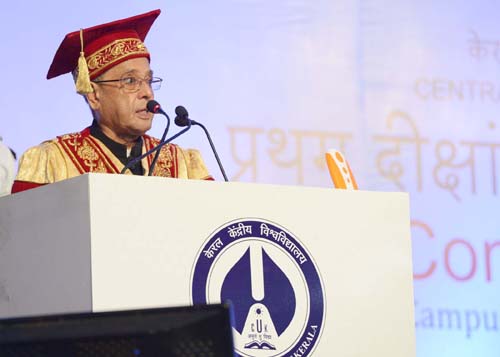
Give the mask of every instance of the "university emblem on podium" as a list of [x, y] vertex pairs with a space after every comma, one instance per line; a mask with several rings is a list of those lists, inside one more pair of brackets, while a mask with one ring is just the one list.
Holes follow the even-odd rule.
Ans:
[[234, 312], [233, 331], [235, 349], [239, 356], [257, 357], [308, 356], [316, 347], [322, 332], [325, 316], [325, 301], [323, 285], [317, 268], [311, 256], [299, 240], [284, 228], [275, 223], [259, 219], [241, 219], [225, 224], [209, 236], [200, 250], [193, 268], [191, 280], [191, 295], [193, 304], [207, 304], [228, 301], [232, 303]]

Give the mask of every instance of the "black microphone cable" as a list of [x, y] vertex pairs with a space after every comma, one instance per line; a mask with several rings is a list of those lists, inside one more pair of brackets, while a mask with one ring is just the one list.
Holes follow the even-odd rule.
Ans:
[[[162, 109], [159, 103], [154, 100], [150, 100], [147, 104], [147, 107], [146, 105], [148, 111], [154, 113], [154, 114], [159, 113], [163, 115], [167, 118], [167, 125], [160, 140], [160, 143], [164, 141], [169, 130], [170, 124], [170, 119], [168, 115]], [[159, 157], [160, 151], [161, 150], [157, 150], [149, 169], [148, 176], [150, 176], [153, 174], [156, 163]]]
[[199, 126], [202, 128], [206, 135], [217, 162], [225, 181], [228, 182], [228, 179], [217, 152], [208, 131], [204, 125], [194, 120], [190, 119], [187, 111], [183, 106], [177, 106], [175, 109], [176, 117], [174, 121], [176, 125], [181, 127], [195, 125]]

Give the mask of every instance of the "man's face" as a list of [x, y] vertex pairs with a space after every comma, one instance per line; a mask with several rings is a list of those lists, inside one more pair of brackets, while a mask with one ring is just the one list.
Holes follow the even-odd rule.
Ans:
[[125, 88], [121, 82], [93, 83], [94, 93], [89, 94], [87, 98], [93, 110], [97, 112], [99, 125], [105, 134], [112, 139], [123, 144], [129, 143], [145, 133], [151, 128], [152, 122], [153, 114], [146, 110], [146, 103], [155, 97], [148, 83], [148, 79], [152, 78], [152, 72], [149, 65], [149, 61], [145, 58], [138, 58], [128, 60], [112, 68], [103, 74], [99, 79], [103, 81], [132, 77], [140, 80], [144, 79], [137, 91], [131, 92]]

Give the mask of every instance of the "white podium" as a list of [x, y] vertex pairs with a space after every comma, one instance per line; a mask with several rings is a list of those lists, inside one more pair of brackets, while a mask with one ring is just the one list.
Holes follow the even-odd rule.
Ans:
[[219, 302], [227, 299], [233, 303], [235, 319], [233, 329], [237, 354], [241, 356], [352, 356], [415, 357], [411, 251], [408, 195], [403, 193], [384, 193], [300, 187], [197, 181], [118, 175], [88, 174], [54, 184], [0, 198], [0, 318], [59, 313], [116, 310]]

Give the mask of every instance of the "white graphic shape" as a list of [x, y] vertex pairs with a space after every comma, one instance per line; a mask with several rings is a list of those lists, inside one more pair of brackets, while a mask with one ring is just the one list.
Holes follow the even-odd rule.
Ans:
[[235, 349], [239, 355], [247, 357], [276, 357], [285, 355], [299, 340], [306, 328], [306, 324], [309, 317], [310, 305], [310, 299], [305, 278], [296, 260], [287, 252], [276, 244], [271, 243], [264, 239], [257, 237], [240, 239], [228, 245], [215, 259], [208, 274], [206, 290], [207, 303], [220, 303], [222, 286], [225, 278], [234, 265], [238, 262], [248, 249], [252, 247], [265, 250], [268, 255], [273, 261], [286, 275], [289, 280], [294, 292], [296, 301], [296, 306], [293, 319], [288, 327], [277, 339], [275, 346], [276, 350], [253, 350], [245, 349], [245, 345], [248, 341], [243, 335], [233, 328], [233, 332]]
[[264, 272], [263, 267], [262, 248], [251, 244], [250, 249], [250, 256], [251, 278], [251, 286], [252, 296], [254, 300], [258, 301], [262, 301], [265, 297], [264, 284]]
[[271, 318], [270, 314], [265, 305], [258, 303], [252, 305], [247, 316], [242, 334], [243, 339], [247, 339], [247, 343], [245, 343], [244, 348], [258, 350], [276, 350], [276, 346], [275, 346], [278, 336]]

